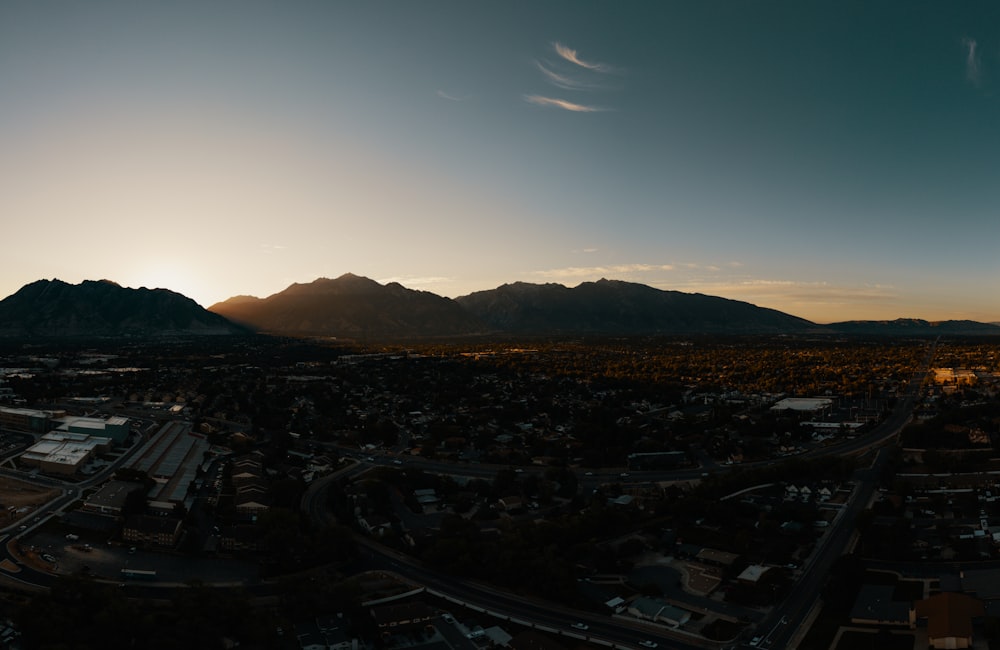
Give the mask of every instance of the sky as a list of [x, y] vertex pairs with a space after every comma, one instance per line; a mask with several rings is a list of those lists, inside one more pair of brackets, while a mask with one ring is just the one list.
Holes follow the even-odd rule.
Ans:
[[126, 287], [171, 288], [206, 307], [236, 295], [266, 297], [291, 285], [351, 273], [453, 298], [513, 282], [576, 284], [605, 278], [742, 300], [819, 322], [899, 318], [1000, 320], [1000, 9], [994, 3], [805, 1], [439, 1], [8, 0], [0, 4], [0, 225], [4, 241], [0, 298], [38, 279], [112, 280]]

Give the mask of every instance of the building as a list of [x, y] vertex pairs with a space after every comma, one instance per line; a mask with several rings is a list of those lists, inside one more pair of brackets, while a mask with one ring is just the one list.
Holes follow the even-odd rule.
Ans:
[[122, 537], [127, 541], [139, 544], [149, 544], [164, 547], [174, 547], [178, 543], [181, 533], [181, 520], [169, 517], [141, 515], [134, 515], [127, 518], [122, 531]]
[[945, 592], [917, 602], [910, 613], [911, 626], [915, 626], [918, 619], [927, 618], [928, 641], [931, 648], [948, 649], [973, 648], [973, 618], [985, 616], [985, 609], [982, 601], [962, 593]]
[[71, 416], [66, 416], [51, 420], [57, 432], [84, 434], [91, 436], [110, 438], [117, 445], [124, 445], [130, 432], [128, 417], [113, 416], [106, 419]]
[[430, 623], [437, 615], [434, 609], [424, 602], [414, 602], [390, 605], [384, 605], [372, 608], [371, 613], [378, 628], [383, 634], [387, 634], [398, 631], [411, 630], [422, 627]]
[[19, 458], [21, 463], [30, 467], [38, 467], [43, 473], [59, 475], [73, 475], [79, 472], [87, 462], [97, 455], [111, 451], [112, 441], [108, 438], [89, 436], [85, 434], [62, 432], [49, 432], [42, 436], [40, 440], [26, 450]]
[[701, 548], [696, 555], [696, 559], [707, 564], [728, 569], [732, 567], [740, 558], [741, 556], [737, 554], [710, 548]]
[[864, 584], [861, 588], [851, 611], [851, 623], [884, 626], [911, 626], [910, 603], [893, 599], [894, 586]]
[[749, 585], [756, 585], [770, 569], [770, 567], [757, 564], [751, 564], [744, 569], [737, 577], [737, 581]]
[[781, 400], [771, 407], [771, 411], [778, 411], [819, 412], [833, 407], [833, 400], [828, 398], [786, 398]]
[[147, 444], [134, 457], [131, 468], [144, 473], [156, 482], [147, 494], [151, 510], [166, 513], [171, 512], [176, 504], [185, 503], [191, 486], [196, 477], [198, 469], [210, 447], [209, 443], [202, 436], [192, 433], [190, 423], [182, 422], [168, 422], [162, 426]]
[[21, 408], [0, 407], [0, 427], [20, 431], [39, 433], [45, 433], [51, 429], [53, 420], [65, 415], [65, 411], [45, 411]]
[[106, 483], [98, 490], [86, 498], [80, 510], [111, 516], [121, 516], [130, 494], [144, 490], [144, 486], [138, 483], [112, 480]]
[[657, 599], [642, 597], [635, 599], [628, 607], [628, 612], [637, 618], [657, 622], [661, 622], [676, 627], [687, 623], [690, 619], [690, 612], [669, 605]]
[[236, 513], [238, 518], [244, 521], [256, 521], [259, 516], [270, 509], [270, 496], [266, 493], [255, 490], [246, 490], [237, 492], [234, 503]]

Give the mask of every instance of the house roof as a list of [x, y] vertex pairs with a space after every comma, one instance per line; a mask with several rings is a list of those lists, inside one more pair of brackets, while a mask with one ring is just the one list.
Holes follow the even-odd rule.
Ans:
[[986, 615], [981, 601], [965, 594], [950, 592], [945, 592], [917, 602], [915, 608], [917, 617], [928, 619], [928, 636], [932, 639], [952, 637], [965, 638], [972, 638], [972, 618]]
[[982, 600], [1000, 600], [1000, 570], [996, 569], [982, 569], [980, 570], [968, 570], [963, 572], [961, 579], [961, 590]]
[[755, 564], [747, 566], [737, 577], [738, 580], [755, 583], [771, 568], [769, 567]]
[[902, 623], [909, 624], [909, 603], [893, 600], [894, 586], [863, 584], [851, 610], [851, 618], [856, 619], [880, 621], [888, 623]]
[[665, 605], [665, 603], [656, 599], [645, 597], [635, 598], [629, 607], [644, 616], [650, 618], [655, 617]]

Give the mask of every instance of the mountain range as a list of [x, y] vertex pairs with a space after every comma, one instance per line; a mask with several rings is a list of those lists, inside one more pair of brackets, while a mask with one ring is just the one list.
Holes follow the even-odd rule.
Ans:
[[499, 335], [778, 334], [834, 333], [895, 336], [964, 335], [1000, 335], [1000, 325], [967, 321], [931, 322], [912, 318], [889, 321], [851, 321], [823, 326], [779, 311], [719, 297], [656, 289], [642, 284], [604, 279], [570, 288], [557, 284], [514, 283], [452, 299], [390, 283], [383, 285], [365, 277], [347, 274], [335, 279], [321, 278], [307, 284], [294, 284], [270, 297], [236, 296], [205, 309], [187, 297], [165, 289], [125, 288], [111, 281], [85, 281], [76, 286], [57, 280], [42, 280], [29, 284], [0, 302], [0, 338], [139, 337], [246, 334], [253, 332], [290, 336], [313, 336], [379, 340]]
[[126, 288], [107, 280], [87, 281], [74, 285], [57, 280], [39, 280], [25, 286], [0, 302], [0, 337], [9, 338], [148, 337], [173, 336], [247, 334], [248, 330], [204, 309], [191, 299], [166, 289]]

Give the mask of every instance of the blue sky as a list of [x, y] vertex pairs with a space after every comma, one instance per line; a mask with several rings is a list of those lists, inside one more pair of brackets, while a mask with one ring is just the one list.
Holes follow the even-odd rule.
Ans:
[[7, 242], [0, 296], [39, 278], [112, 279], [126, 286], [166, 287], [208, 305], [238, 294], [267, 296], [292, 284], [349, 272], [453, 297], [515, 281], [575, 284], [604, 277], [738, 299], [819, 321], [908, 317], [1000, 321], [998, 203], [1000, 188], [1000, 12], [985, 3], [791, 2], [43, 2], [0, 3], [0, 206]]

